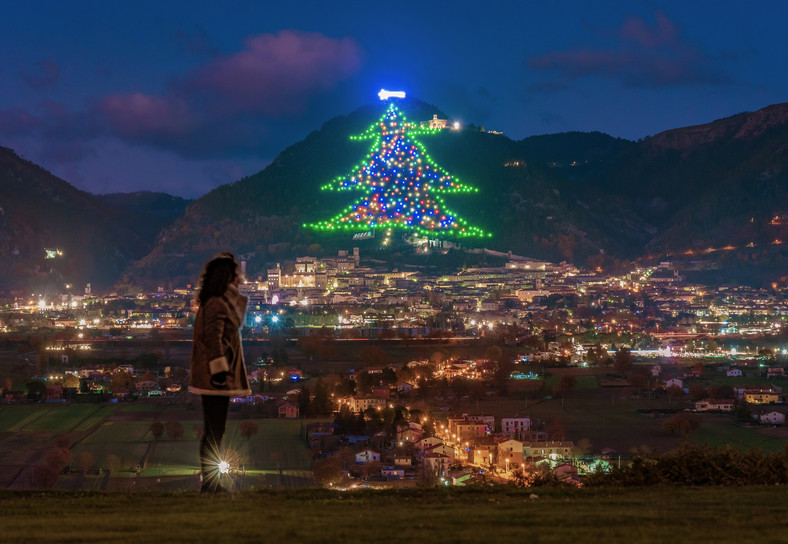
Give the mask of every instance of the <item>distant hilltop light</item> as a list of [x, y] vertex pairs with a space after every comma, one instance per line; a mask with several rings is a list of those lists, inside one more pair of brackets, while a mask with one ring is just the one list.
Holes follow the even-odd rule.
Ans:
[[380, 100], [387, 100], [392, 97], [399, 98], [405, 98], [405, 91], [389, 91], [382, 88], [378, 94]]

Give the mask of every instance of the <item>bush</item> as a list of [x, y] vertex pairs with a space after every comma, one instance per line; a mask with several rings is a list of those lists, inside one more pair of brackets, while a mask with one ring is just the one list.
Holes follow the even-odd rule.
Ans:
[[731, 486], [788, 484], [788, 447], [780, 452], [765, 452], [755, 449], [744, 451], [731, 448], [713, 448], [688, 444], [680, 447], [676, 450], [663, 454], [654, 453], [637, 455], [628, 465], [613, 469], [608, 473], [599, 472], [589, 476], [586, 481], [586, 485], [603, 485], [632, 486], [665, 484], [672, 485], [705, 486]]

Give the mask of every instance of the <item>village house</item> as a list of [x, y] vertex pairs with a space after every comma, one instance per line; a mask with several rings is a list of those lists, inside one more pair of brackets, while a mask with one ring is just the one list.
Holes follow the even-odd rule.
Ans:
[[385, 466], [381, 468], [381, 475], [388, 480], [396, 480], [404, 478], [405, 474], [404, 469], [399, 467], [393, 466]]
[[778, 411], [770, 411], [770, 412], [759, 414], [757, 417], [761, 423], [765, 424], [774, 425], [785, 425], [785, 413]]
[[456, 443], [472, 442], [482, 437], [491, 435], [494, 428], [494, 416], [465, 416], [461, 418], [450, 418], [448, 421], [448, 434]]
[[735, 401], [732, 399], [726, 399], [722, 400], [716, 399], [708, 399], [704, 400], [698, 401], [695, 404], [695, 411], [700, 412], [732, 412], [735, 407]]
[[455, 449], [451, 447], [444, 444], [439, 444], [427, 450], [427, 453], [437, 453], [449, 457], [451, 461], [454, 461], [456, 453], [455, 454]]
[[380, 461], [380, 453], [374, 451], [369, 449], [365, 449], [355, 455], [355, 463], [359, 464], [363, 464]]
[[490, 440], [472, 445], [469, 454], [469, 461], [473, 464], [481, 466], [488, 467], [496, 463], [498, 452], [498, 448], [495, 442]]
[[413, 459], [411, 455], [404, 452], [397, 452], [393, 457], [394, 465], [398, 467], [407, 467], [407, 468], [411, 467], [413, 463]]
[[404, 396], [410, 395], [415, 387], [412, 383], [404, 382], [397, 385], [396, 388], [398, 394]]
[[295, 419], [299, 417], [299, 407], [295, 404], [285, 401], [278, 405], [277, 410], [278, 418]]
[[740, 377], [743, 375], [741, 369], [736, 368], [732, 368], [727, 371], [726, 374], [727, 377]]
[[396, 438], [397, 442], [401, 444], [408, 443], [418, 443], [423, 433], [420, 429], [415, 428], [412, 426], [407, 426], [399, 425], [397, 428], [397, 433]]
[[508, 470], [523, 463], [523, 446], [522, 442], [512, 439], [511, 439], [498, 443], [498, 453], [497, 457], [498, 461], [498, 466], [503, 469]]
[[424, 456], [422, 462], [426, 471], [439, 476], [445, 476], [447, 472], [451, 461], [448, 456], [437, 453], [431, 453]]
[[510, 437], [521, 438], [524, 432], [529, 431], [531, 426], [531, 421], [529, 417], [510, 417], [510, 418], [501, 418], [501, 431], [503, 435]]
[[549, 458], [554, 460], [559, 459], [567, 459], [572, 457], [574, 446], [573, 442], [569, 441], [550, 441], [548, 442], [523, 442], [523, 458], [525, 459], [538, 457]]
[[775, 386], [762, 386], [743, 385], [734, 387], [734, 393], [738, 399], [744, 400], [747, 404], [774, 404], [782, 402], [782, 388]]
[[360, 413], [365, 411], [370, 408], [384, 408], [388, 402], [385, 398], [375, 397], [350, 397], [341, 398], [338, 401], [340, 409], [342, 405], [347, 405], [351, 413]]
[[428, 437], [420, 440], [417, 444], [419, 450], [423, 452], [432, 448], [439, 445], [443, 445], [443, 440], [437, 437]]

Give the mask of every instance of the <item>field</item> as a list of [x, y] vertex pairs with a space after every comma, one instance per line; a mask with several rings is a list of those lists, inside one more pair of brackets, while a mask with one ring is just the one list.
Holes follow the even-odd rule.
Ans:
[[[32, 468], [42, 463], [45, 456], [56, 449], [57, 436], [67, 435], [71, 444], [71, 473], [59, 475], [55, 489], [97, 489], [101, 490], [150, 489], [193, 489], [199, 486], [198, 442], [202, 424], [200, 410], [189, 410], [182, 406], [165, 406], [138, 403], [106, 406], [92, 405], [14, 405], [0, 406], [0, 488], [22, 489], [37, 488]], [[300, 434], [304, 420], [257, 419], [258, 433], [248, 439], [240, 436], [240, 422], [232, 412], [224, 441], [224, 447], [237, 452], [242, 471], [235, 484], [246, 489], [261, 487], [299, 487], [314, 485], [310, 468], [311, 453]], [[183, 436], [174, 440], [165, 433], [158, 441], [153, 437], [149, 426], [156, 421], [178, 420], [184, 428]], [[84, 475], [81, 468], [88, 468]]]
[[478, 543], [494, 539], [498, 542], [537, 542], [541, 544], [574, 542], [639, 543], [690, 542], [704, 543], [781, 542], [785, 540], [784, 490], [777, 487], [705, 488], [548, 489], [522, 490], [498, 487], [339, 492], [320, 490], [264, 490], [211, 497], [192, 492], [97, 493], [93, 492], [22, 492], [0, 491], [0, 531], [4, 542], [156, 543], [165, 542], [307, 542], [311, 543], [376, 542], [385, 536], [385, 542], [431, 542]]

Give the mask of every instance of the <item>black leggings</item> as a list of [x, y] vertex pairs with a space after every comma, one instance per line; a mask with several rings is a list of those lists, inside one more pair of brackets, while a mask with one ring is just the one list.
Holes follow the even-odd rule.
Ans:
[[201, 395], [202, 401], [204, 429], [203, 435], [200, 441], [200, 447], [199, 452], [201, 465], [203, 473], [207, 473], [216, 467], [219, 460], [219, 455], [222, 439], [225, 432], [230, 396]]

